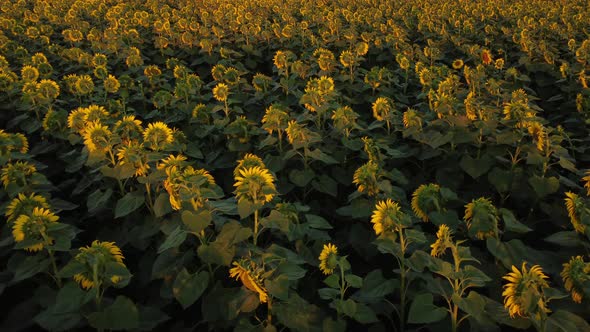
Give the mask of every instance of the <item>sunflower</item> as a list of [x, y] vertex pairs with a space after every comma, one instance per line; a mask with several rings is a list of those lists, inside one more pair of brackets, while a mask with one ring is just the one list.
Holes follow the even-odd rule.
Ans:
[[80, 107], [72, 111], [68, 116], [67, 123], [69, 128], [76, 132], [81, 133], [84, 131], [86, 123], [87, 109], [82, 107]]
[[236, 188], [235, 192], [239, 202], [240, 201], [245, 199], [254, 204], [263, 204], [267, 202], [270, 202], [277, 192], [274, 183], [274, 176], [265, 168], [258, 166], [239, 169], [239, 176], [235, 176], [235, 183], [234, 185]]
[[584, 185], [584, 189], [585, 187], [587, 191], [586, 194], [588, 196], [590, 196], [590, 170], [587, 170], [584, 177], [582, 179], [583, 182], [585, 182]]
[[123, 279], [123, 275], [114, 274], [110, 271], [109, 265], [113, 263], [117, 264], [124, 268], [126, 267], [123, 261], [124, 257], [120, 248], [113, 242], [101, 242], [95, 239], [90, 246], [82, 247], [79, 252], [74, 258], [75, 261], [83, 266], [84, 271], [74, 275], [74, 279], [82, 288], [87, 289], [98, 287], [105, 285], [117, 285]]
[[526, 121], [526, 127], [530, 136], [531, 136], [536, 144], [537, 149], [542, 152], [544, 151], [545, 143], [546, 145], [547, 135], [545, 127], [541, 123], [534, 121]]
[[9, 184], [13, 183], [19, 186], [25, 186], [27, 183], [27, 178], [36, 172], [36, 167], [33, 165], [25, 161], [18, 161], [14, 163], [9, 163], [2, 168], [0, 178], [5, 188], [7, 188]]
[[345, 68], [349, 68], [353, 66], [354, 66], [355, 62], [356, 62], [356, 58], [351, 51], [346, 50], [342, 52], [339, 58], [340, 62]]
[[505, 59], [499, 58], [496, 60], [495, 61], [494, 65], [496, 69], [500, 70], [504, 68], [505, 61], [503, 60]]
[[80, 95], [86, 95], [92, 93], [94, 89], [94, 83], [91, 76], [87, 75], [83, 75], [78, 77], [74, 85], [76, 93]]
[[526, 262], [523, 261], [521, 271], [516, 266], [512, 265], [512, 271], [502, 278], [509, 282], [503, 286], [505, 289], [502, 294], [504, 297], [504, 305], [508, 310], [509, 314], [513, 318], [517, 316], [526, 317], [535, 317], [537, 320], [551, 311], [546, 307], [548, 302], [543, 291], [550, 286], [545, 279], [549, 278], [543, 273], [542, 268], [538, 265], [534, 265], [527, 271]]
[[9, 204], [6, 209], [5, 215], [7, 219], [7, 222], [11, 222], [17, 218], [21, 215], [31, 215], [34, 209], [34, 208], [38, 208], [49, 209], [49, 205], [44, 197], [36, 194], [32, 193], [28, 196], [20, 192], [17, 197], [12, 200]]
[[221, 102], [225, 102], [227, 100], [229, 93], [229, 89], [227, 85], [223, 83], [218, 83], [213, 89], [213, 95], [215, 99]]
[[374, 118], [378, 121], [388, 121], [390, 114], [394, 109], [393, 105], [390, 99], [386, 97], [379, 97], [372, 105], [372, 109]]
[[97, 105], [91, 105], [86, 108], [86, 113], [84, 120], [87, 122], [99, 121], [103, 121], [108, 119], [110, 115], [108, 111], [107, 111], [105, 107]]
[[581, 214], [590, 214], [584, 203], [584, 200], [574, 193], [570, 192], [566, 192], [565, 204], [568, 212], [568, 215], [573, 226], [575, 231], [581, 234], [585, 234], [586, 229], [586, 225], [581, 222]]
[[319, 267], [322, 273], [326, 275], [332, 274], [338, 263], [338, 251], [336, 246], [330, 243], [324, 245], [319, 257], [320, 262]]
[[117, 150], [117, 157], [119, 165], [123, 165], [127, 164], [132, 165], [135, 169], [134, 176], [146, 176], [148, 171], [150, 167], [146, 160], [146, 154], [142, 144], [139, 144], [131, 142], [126, 143], [121, 145]]
[[116, 93], [119, 89], [121, 85], [118, 79], [114, 76], [110, 74], [103, 80], [103, 85], [106, 92], [109, 93]]
[[172, 130], [163, 122], [157, 122], [153, 123], [150, 123], [143, 133], [143, 137], [146, 144], [151, 150], [158, 151], [163, 149], [174, 141], [173, 134]]
[[378, 164], [373, 161], [370, 161], [365, 164], [359, 167], [355, 172], [353, 178], [353, 183], [357, 185], [357, 190], [362, 193], [367, 193], [368, 196], [375, 196], [379, 192], [378, 181], [380, 177], [379, 168]]
[[412, 196], [411, 205], [412, 209], [416, 216], [417, 216], [425, 222], [429, 221], [428, 214], [432, 212], [441, 210], [443, 201], [440, 192], [440, 186], [436, 184], [422, 184], [413, 192]]
[[173, 167], [173, 166], [166, 169], [167, 178], [164, 181], [164, 187], [170, 196], [169, 201], [174, 210], [180, 210], [182, 206], [182, 202], [186, 201], [191, 203], [195, 209], [202, 207], [206, 198], [202, 197], [202, 188], [211, 188], [216, 185], [214, 179], [205, 169], [194, 169], [191, 165], [183, 169], [179, 167]]
[[333, 78], [326, 76], [322, 76], [316, 82], [317, 86], [317, 90], [320, 95], [320, 96], [325, 97], [331, 95], [334, 91], [334, 82]]
[[281, 105], [277, 104], [273, 104], [266, 109], [265, 114], [261, 120], [262, 128], [270, 134], [271, 134], [275, 131], [279, 132], [284, 130], [288, 127], [289, 116], [285, 107]]
[[581, 303], [585, 293], [584, 289], [587, 288], [590, 277], [590, 263], [585, 263], [582, 256], [571, 257], [569, 262], [563, 264], [563, 269], [560, 274], [564, 282], [566, 290], [569, 291], [574, 302]]
[[454, 69], [458, 70], [462, 68], [464, 64], [463, 60], [459, 59], [455, 59], [457, 60], [453, 61], [452, 65], [453, 69]]
[[404, 112], [403, 115], [403, 124], [405, 128], [422, 128], [422, 120], [418, 112], [414, 109], [409, 108], [409, 109]]
[[482, 240], [489, 237], [498, 237], [498, 213], [491, 200], [482, 197], [474, 200], [465, 206], [465, 214], [463, 219], [467, 222], [468, 231], [470, 236], [474, 236], [478, 239]]
[[123, 116], [123, 118], [115, 123], [113, 128], [113, 132], [120, 137], [124, 141], [128, 142], [139, 139], [143, 132], [142, 122], [140, 120], [136, 119], [134, 115], [126, 115], [128, 116]]
[[157, 169], [160, 170], [165, 170], [166, 174], [168, 174], [171, 172], [184, 167], [187, 165], [187, 157], [184, 156], [180, 154], [175, 156], [171, 154], [167, 157], [161, 160], [161, 162], [157, 165]]
[[453, 246], [452, 237], [452, 232], [446, 224], [441, 224], [436, 234], [437, 239], [431, 246], [431, 256], [436, 257], [443, 255], [445, 251]]
[[253, 76], [252, 81], [252, 85], [258, 93], [259, 92], [267, 92], [269, 88], [272, 84], [273, 82], [272, 78], [268, 76], [261, 73], [258, 73]]
[[230, 67], [225, 70], [223, 77], [224, 80], [227, 84], [234, 85], [238, 84], [240, 80], [240, 75], [239, 71], [235, 68], [234, 67]]
[[236, 167], [233, 172], [234, 177], [236, 177], [240, 176], [240, 171], [248, 168], [255, 167], [266, 168], [266, 166], [261, 158], [253, 154], [249, 153], [247, 153], [242, 159], [238, 161], [238, 165]]
[[233, 278], [239, 279], [246, 288], [258, 294], [260, 303], [266, 303], [268, 300], [268, 294], [266, 288], [262, 285], [264, 285], [264, 281], [262, 277], [261, 277], [263, 270], [258, 268], [254, 262], [250, 262], [249, 266], [247, 266], [246, 261], [243, 260], [239, 262], [233, 262], [232, 264], [234, 267], [229, 270], [230, 277]]
[[59, 86], [55, 81], [47, 79], [43, 79], [36, 85], [36, 89], [41, 102], [47, 103], [57, 98], [60, 94], [60, 90]]
[[49, 245], [54, 241], [45, 233], [49, 223], [55, 223], [59, 218], [48, 209], [40, 207], [34, 207], [32, 212], [30, 214], [21, 214], [13, 223], [12, 230], [14, 241], [18, 243], [26, 240], [29, 245], [23, 248], [26, 250], [34, 252], [42, 250], [45, 245]]
[[377, 163], [381, 162], [381, 155], [379, 147], [376, 143], [375, 140], [369, 137], [366, 136], [361, 138], [361, 139], [364, 144], [364, 150], [367, 154], [369, 158], [369, 162], [370, 161]]
[[410, 221], [407, 217], [401, 210], [399, 204], [389, 199], [383, 201], [379, 201], [376, 205], [370, 222], [373, 224], [373, 228], [377, 236], [389, 232], [398, 232], [402, 229], [410, 226]]
[[344, 132], [348, 138], [348, 136], [351, 130], [357, 127], [357, 119], [359, 118], [359, 114], [354, 111], [350, 106], [344, 106], [338, 108], [333, 111], [331, 118], [333, 121], [335, 128], [341, 132]]
[[93, 121], [88, 124], [82, 135], [84, 139], [84, 143], [86, 146], [89, 152], [105, 152], [111, 148], [111, 138], [112, 134], [108, 127], [100, 123], [100, 121]]
[[21, 72], [21, 79], [25, 82], [35, 82], [39, 77], [39, 72], [37, 68], [32, 66], [27, 65], [22, 67]]
[[226, 68], [224, 65], [220, 64], [217, 64], [211, 68], [211, 74], [214, 80], [217, 81], [221, 81], [225, 72]]
[[491, 53], [488, 49], [484, 49], [481, 54], [482, 63], [486, 65], [492, 64], [493, 60]]

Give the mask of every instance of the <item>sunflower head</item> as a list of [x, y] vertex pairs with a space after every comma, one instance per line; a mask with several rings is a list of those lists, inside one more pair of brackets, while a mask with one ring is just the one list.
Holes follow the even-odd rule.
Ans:
[[274, 176], [265, 168], [258, 166], [239, 169], [239, 176], [235, 176], [235, 182], [234, 187], [236, 187], [235, 193], [239, 201], [242, 200], [247, 200], [253, 204], [257, 205], [261, 205], [270, 201], [277, 193], [274, 183]]
[[19, 186], [26, 186], [28, 180], [36, 171], [36, 167], [33, 165], [25, 161], [18, 161], [14, 163], [9, 163], [3, 167], [0, 174], [0, 178], [5, 188], [6, 188], [11, 184], [15, 184]]
[[248, 260], [240, 260], [232, 263], [233, 267], [229, 270], [230, 277], [241, 281], [244, 287], [258, 294], [260, 303], [266, 303], [268, 300], [268, 293], [264, 285], [264, 279], [262, 276], [264, 273], [264, 269], [258, 266], [254, 261]]
[[590, 218], [590, 210], [586, 206], [584, 199], [580, 197], [576, 194], [571, 192], [566, 192], [565, 204], [567, 209], [568, 215], [573, 226], [575, 231], [581, 234], [585, 234], [586, 230], [586, 224], [582, 220]]
[[121, 138], [125, 142], [129, 142], [138, 140], [141, 136], [143, 132], [142, 122], [140, 120], [136, 119], [134, 115], [128, 115], [119, 120], [116, 122], [113, 128], [113, 132]]
[[571, 257], [569, 262], [563, 264], [563, 269], [560, 274], [564, 282], [566, 290], [569, 291], [574, 302], [581, 303], [585, 293], [585, 289], [589, 286], [590, 278], [590, 263], [585, 262], [582, 256]]
[[424, 221], [429, 221], [428, 214], [435, 211], [440, 211], [443, 207], [444, 202], [441, 193], [441, 189], [439, 185], [430, 183], [432, 184], [422, 184], [416, 189], [412, 195], [411, 205], [412, 209], [416, 216], [417, 216]]
[[586, 195], [589, 196], [590, 196], [590, 170], [587, 170], [584, 177], [583, 176], [582, 180], [584, 183], [584, 188], [586, 188]]
[[126, 142], [128, 143], [121, 144], [117, 150], [117, 157], [119, 165], [132, 165], [135, 169], [134, 176], [146, 176], [148, 171], [150, 167], [146, 160], [146, 152], [143, 148], [143, 145], [131, 142]]
[[390, 116], [394, 111], [394, 107], [393, 103], [389, 98], [385, 97], [379, 97], [372, 105], [372, 109], [374, 118], [378, 121], [385, 121], [389, 120]]
[[164, 181], [164, 186], [170, 197], [169, 201], [174, 210], [180, 210], [182, 207], [182, 202], [189, 202], [195, 210], [201, 208], [206, 200], [210, 197], [211, 191], [216, 185], [213, 177], [205, 169], [194, 169], [191, 165], [182, 169], [178, 166], [171, 166], [166, 169], [167, 177]]
[[37, 208], [49, 209], [49, 205], [44, 197], [33, 193], [28, 196], [20, 192], [17, 197], [12, 200], [9, 204], [6, 209], [5, 215], [9, 223], [13, 221], [21, 215], [31, 215], [34, 209]]
[[234, 170], [233, 175], [234, 173], [234, 177], [240, 176], [240, 172], [241, 170], [253, 167], [267, 168], [261, 158], [253, 154], [249, 153], [247, 153], [242, 159], [238, 161], [238, 164]]
[[115, 93], [120, 89], [121, 85], [118, 79], [114, 76], [109, 74], [103, 81], [103, 85], [106, 92], [109, 93]]
[[453, 69], [454, 69], [458, 70], [462, 68], [464, 64], [463, 60], [459, 59], [457, 59], [453, 61], [452, 65]]
[[333, 273], [338, 264], [339, 257], [337, 247], [333, 244], [329, 243], [324, 245], [319, 257], [320, 262], [319, 267], [322, 273], [326, 275], [329, 275]]
[[102, 125], [100, 121], [94, 121], [89, 123], [83, 133], [84, 143], [90, 153], [104, 153], [112, 147], [111, 142], [112, 134], [106, 125]]
[[549, 286], [546, 280], [548, 277], [543, 273], [542, 268], [538, 265], [534, 265], [528, 270], [524, 261], [520, 270], [513, 264], [512, 271], [502, 278], [509, 282], [503, 286], [504, 305], [511, 317], [519, 316], [540, 319], [550, 312], [546, 305], [548, 301], [545, 296], [544, 292]]
[[405, 128], [422, 128], [422, 120], [417, 110], [409, 108], [409, 109], [404, 112], [403, 115], [403, 124]]
[[262, 119], [262, 128], [270, 134], [271, 134], [275, 131], [283, 131], [288, 127], [289, 116], [285, 107], [279, 104], [273, 104], [267, 108], [265, 114]]
[[104, 121], [108, 119], [110, 115], [108, 111], [107, 111], [105, 107], [97, 105], [91, 105], [86, 108], [85, 116], [84, 120], [87, 122], [100, 121]]
[[452, 239], [452, 232], [449, 227], [445, 224], [441, 224], [436, 234], [437, 239], [431, 246], [431, 256], [436, 257], [443, 255], [446, 250], [450, 248], [454, 245]]
[[362, 193], [365, 193], [369, 196], [375, 196], [379, 191], [379, 180], [381, 176], [378, 164], [373, 161], [370, 161], [358, 168], [355, 172], [353, 178], [353, 183], [357, 185], [357, 190]]
[[359, 114], [354, 111], [350, 106], [344, 106], [338, 108], [333, 111], [331, 118], [333, 121], [335, 129], [341, 132], [346, 134], [347, 137], [351, 130], [357, 127], [357, 119], [359, 118]]
[[370, 222], [373, 224], [373, 228], [377, 236], [381, 234], [398, 232], [405, 228], [409, 227], [411, 224], [411, 219], [406, 214], [401, 211], [399, 204], [389, 199], [383, 201], [379, 201], [376, 205]]
[[175, 156], [171, 154], [167, 157], [163, 159], [162, 159], [160, 163], [158, 163], [157, 168], [159, 170], [165, 170], [166, 174], [168, 174], [171, 172], [175, 171], [175, 170], [184, 168], [188, 164], [186, 161], [187, 159], [188, 158], [180, 154]]
[[349, 68], [355, 65], [356, 59], [355, 55], [350, 51], [348, 50], [344, 50], [340, 55], [339, 59], [341, 64], [346, 68]]
[[12, 226], [12, 232], [14, 240], [17, 243], [25, 241], [26, 243], [25, 250], [34, 252], [42, 250], [46, 245], [50, 245], [53, 243], [53, 239], [47, 235], [47, 228], [50, 223], [55, 223], [59, 218], [48, 209], [40, 207], [34, 207], [30, 214], [21, 214], [14, 222]]
[[71, 112], [68, 116], [68, 121], [67, 119], [68, 126], [71, 130], [78, 133], [82, 133], [84, 131], [86, 124], [87, 109], [82, 107], [79, 107]]
[[121, 286], [121, 281], [130, 276], [123, 261], [124, 257], [120, 248], [113, 242], [103, 242], [96, 240], [89, 246], [80, 248], [78, 253], [74, 259], [76, 263], [81, 265], [82, 272], [76, 274], [72, 277], [82, 288], [87, 289], [99, 287], [103, 289], [109, 286]]
[[74, 84], [75, 92], [80, 95], [86, 95], [92, 93], [94, 90], [94, 83], [91, 76], [87, 75], [82, 75], [80, 76], [79, 76]]
[[224, 83], [218, 83], [213, 89], [213, 95], [215, 99], [221, 102], [225, 102], [227, 99], [229, 95], [229, 87]]
[[490, 51], [486, 49], [484, 49], [481, 53], [481, 59], [483, 64], [488, 65], [492, 63], [493, 61], [493, 59]]
[[24, 82], [36, 82], [39, 77], [39, 72], [37, 68], [32, 66], [26, 65], [21, 70], [21, 77]]
[[489, 237], [498, 237], [498, 214], [497, 210], [491, 201], [486, 198], [482, 197], [474, 200], [465, 206], [465, 212], [464, 219], [467, 224], [469, 235], [478, 239], [482, 240]]
[[150, 123], [143, 133], [144, 143], [148, 148], [154, 151], [159, 151], [164, 149], [174, 141], [172, 129], [169, 128], [168, 125], [163, 122], [156, 122], [154, 123]]

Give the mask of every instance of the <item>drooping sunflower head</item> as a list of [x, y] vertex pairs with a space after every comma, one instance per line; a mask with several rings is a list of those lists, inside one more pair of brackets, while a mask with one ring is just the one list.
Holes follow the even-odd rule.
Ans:
[[528, 131], [529, 135], [533, 138], [533, 142], [535, 142], [537, 149], [542, 153], [546, 144], [547, 138], [546, 128], [540, 123], [536, 121], [527, 121], [525, 125]]
[[113, 132], [120, 137], [124, 141], [128, 142], [138, 140], [141, 136], [143, 132], [142, 122], [140, 120], [136, 119], [134, 115], [128, 115], [117, 121], [113, 128]]
[[80, 107], [69, 113], [68, 120], [67, 119], [68, 126], [71, 130], [78, 133], [82, 133], [84, 131], [86, 124], [87, 109], [82, 107]]
[[85, 118], [83, 119], [87, 122], [101, 121], [101, 122], [106, 120], [108, 119], [110, 115], [108, 111], [107, 111], [105, 107], [98, 105], [91, 105], [86, 108]]
[[428, 214], [435, 211], [440, 211], [443, 207], [443, 200], [441, 194], [441, 189], [439, 185], [431, 183], [432, 184], [422, 184], [416, 189], [412, 195], [411, 205], [412, 209], [416, 216], [417, 216], [424, 221], [429, 221]]
[[27, 183], [30, 176], [36, 173], [36, 167], [28, 162], [24, 161], [18, 161], [13, 163], [9, 163], [4, 166], [1, 171], [1, 179], [4, 186], [6, 188], [11, 184], [15, 184], [19, 186], [25, 186]]
[[350, 106], [345, 106], [337, 108], [333, 112], [331, 119], [333, 120], [334, 126], [338, 131], [343, 132], [348, 136], [348, 133], [353, 129], [357, 127], [357, 119], [359, 118], [359, 114], [354, 111]]
[[381, 234], [398, 232], [402, 229], [411, 226], [411, 221], [406, 214], [401, 211], [399, 204], [389, 199], [383, 201], [379, 201], [376, 205], [370, 222], [373, 224], [373, 228], [377, 236]]
[[305, 146], [310, 143], [311, 139], [311, 134], [310, 130], [303, 125], [299, 123], [295, 120], [290, 120], [287, 127], [286, 131], [288, 140], [290, 144], [291, 144], [296, 148], [303, 146]]
[[213, 95], [215, 99], [221, 102], [225, 102], [227, 99], [229, 95], [229, 87], [224, 83], [218, 83], [213, 89]]
[[184, 156], [180, 154], [176, 155], [176, 156], [171, 154], [167, 157], [163, 159], [162, 159], [160, 163], [158, 163], [157, 168], [159, 170], [165, 170], [166, 174], [168, 174], [173, 171], [177, 169], [181, 169], [188, 165], [187, 161], [186, 163], [187, 157]]
[[329, 243], [324, 245], [319, 257], [320, 262], [319, 267], [322, 273], [326, 275], [332, 274], [337, 266], [338, 262], [338, 248], [333, 244]]
[[573, 226], [575, 231], [581, 234], [585, 234], [586, 229], [586, 225], [582, 221], [581, 215], [587, 216], [590, 215], [590, 211], [586, 206], [584, 200], [576, 194], [571, 192], [566, 192], [565, 203], [570, 221]]
[[[128, 277], [128, 273], [122, 274], [120, 272], [113, 272], [112, 264], [115, 264], [123, 268], [127, 268], [123, 262], [124, 257], [120, 248], [113, 242], [102, 242], [95, 239], [90, 246], [82, 247], [74, 259], [77, 263], [82, 265], [84, 271], [74, 275], [74, 279], [82, 288], [87, 289], [98, 287], [105, 288], [108, 286], [117, 286], [126, 277]], [[94, 272], [96, 269], [96, 275]]]
[[538, 265], [534, 265], [528, 270], [524, 261], [520, 271], [516, 266], [512, 265], [512, 271], [502, 278], [509, 282], [503, 286], [504, 305], [511, 317], [521, 316], [522, 317], [532, 317], [539, 319], [551, 311], [547, 307], [547, 300], [543, 291], [549, 286], [546, 280], [548, 277], [543, 273], [542, 268]]
[[234, 170], [233, 175], [234, 173], [234, 177], [236, 177], [240, 176], [240, 172], [241, 170], [249, 168], [254, 167], [266, 168], [266, 166], [261, 158], [253, 154], [249, 153], [247, 153], [242, 159], [238, 161], [238, 164]]
[[31, 215], [35, 207], [36, 208], [40, 208], [49, 209], [49, 205], [44, 197], [33, 193], [28, 196], [20, 192], [17, 197], [12, 200], [6, 209], [5, 215], [7, 219], [7, 222], [11, 222], [17, 218], [21, 215]]
[[266, 109], [265, 114], [261, 120], [262, 124], [262, 128], [270, 134], [271, 134], [275, 131], [282, 131], [286, 129], [288, 125], [289, 116], [285, 107], [279, 104], [273, 104]]
[[156, 122], [154, 123], [150, 123], [143, 133], [144, 143], [148, 148], [155, 151], [159, 151], [164, 149], [174, 141], [172, 129], [169, 128], [168, 125], [163, 122]]
[[588, 288], [590, 280], [590, 263], [585, 262], [582, 256], [571, 257], [568, 263], [563, 264], [563, 269], [560, 274], [564, 282], [566, 290], [569, 291], [574, 302], [581, 303], [585, 293], [585, 289]]
[[582, 180], [584, 183], [584, 189], [585, 187], [587, 191], [586, 194], [588, 196], [590, 196], [590, 170], [587, 170], [584, 177], [583, 176]]
[[59, 218], [48, 209], [40, 207], [34, 207], [32, 212], [29, 214], [21, 214], [14, 222], [12, 229], [13, 238], [16, 243], [26, 241], [26, 245], [23, 249], [34, 252], [42, 250], [47, 245], [51, 245], [54, 240], [45, 233], [50, 223], [55, 223]]
[[84, 142], [89, 152], [94, 153], [94, 152], [103, 153], [111, 148], [111, 140], [112, 134], [106, 125], [102, 125], [100, 121], [94, 121], [89, 123], [83, 133]]
[[265, 168], [258, 166], [240, 169], [239, 176], [235, 176], [235, 182], [234, 187], [236, 187], [235, 193], [239, 201], [244, 199], [249, 201], [254, 204], [263, 204], [272, 200], [272, 199], [277, 193], [274, 182], [274, 176]]
[[357, 185], [357, 190], [362, 193], [365, 193], [370, 196], [375, 196], [379, 191], [379, 180], [381, 175], [379, 171], [379, 165], [373, 161], [370, 161], [358, 168], [355, 172], [353, 176], [353, 183]]
[[132, 165], [135, 169], [134, 176], [146, 176], [148, 171], [150, 167], [146, 159], [146, 152], [143, 148], [143, 145], [131, 142], [126, 142], [128, 143], [121, 144], [117, 150], [117, 157], [119, 165]]
[[498, 214], [497, 210], [491, 201], [492, 200], [482, 197], [474, 200], [465, 206], [465, 211], [464, 220], [466, 221], [469, 235], [478, 239], [482, 240], [489, 237], [498, 237]]
[[394, 107], [392, 102], [389, 98], [385, 97], [379, 97], [372, 105], [373, 116], [376, 120], [381, 121], [389, 120], [390, 115], [394, 112]]
[[262, 276], [264, 269], [258, 267], [255, 261], [241, 260], [231, 263], [234, 267], [230, 269], [229, 273], [231, 278], [235, 278], [241, 281], [244, 287], [258, 294], [260, 303], [266, 303], [268, 300], [268, 293], [264, 285], [264, 280]]
[[422, 128], [422, 120], [420, 115], [417, 110], [409, 108], [403, 114], [403, 124], [405, 128]]
[[437, 238], [435, 242], [431, 246], [431, 256], [436, 257], [443, 255], [445, 251], [453, 246], [452, 237], [452, 232], [449, 227], [445, 224], [441, 224], [436, 234]]
[[369, 158], [369, 162], [370, 161], [377, 163], [381, 163], [381, 153], [379, 147], [376, 143], [374, 139], [366, 136], [361, 138], [361, 139], [364, 144], [364, 150], [367, 154]]

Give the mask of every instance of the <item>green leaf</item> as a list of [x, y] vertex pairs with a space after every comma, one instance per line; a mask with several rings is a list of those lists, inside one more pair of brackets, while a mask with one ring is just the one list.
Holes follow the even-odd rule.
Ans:
[[314, 178], [315, 174], [311, 169], [297, 170], [299, 169], [293, 169], [289, 174], [289, 180], [294, 184], [299, 187], [304, 187]]
[[492, 167], [494, 163], [494, 159], [491, 158], [486, 155], [479, 159], [475, 159], [468, 155], [465, 155], [461, 160], [459, 165], [465, 172], [475, 179], [488, 172], [488, 170]]
[[18, 260], [17, 265], [10, 269], [14, 274], [12, 281], [14, 283], [30, 278], [37, 274], [46, 270], [49, 266], [51, 264], [49, 259], [41, 255], [29, 256], [19, 256], [21, 255], [11, 257], [11, 262], [9, 262], [9, 266], [13, 264], [12, 260]]
[[209, 284], [209, 274], [205, 270], [191, 275], [184, 267], [177, 276], [173, 285], [173, 293], [175, 298], [182, 306], [185, 309], [192, 305], [203, 293]]
[[556, 312], [550, 315], [547, 321], [547, 332], [554, 332], [585, 331], [590, 331], [590, 324], [583, 318], [572, 313], [568, 311], [562, 310], [557, 310]]
[[361, 289], [353, 295], [353, 299], [357, 300], [364, 303], [376, 303], [383, 300], [385, 296], [394, 292], [399, 286], [399, 280], [385, 279], [381, 270], [377, 269], [368, 273], [363, 280]]
[[379, 321], [375, 313], [370, 307], [365, 304], [361, 303], [357, 303], [356, 307], [356, 311], [353, 317], [355, 320], [362, 324], [368, 324], [373, 323]]
[[415, 324], [427, 324], [436, 322], [441, 320], [446, 317], [447, 313], [445, 309], [438, 307], [433, 304], [433, 296], [429, 293], [416, 295], [411, 305], [409, 310], [408, 317], [408, 323]]
[[514, 215], [510, 210], [504, 208], [500, 208], [499, 211], [502, 217], [505, 224], [505, 227], [506, 231], [509, 231], [517, 233], [526, 233], [532, 231], [532, 229], [525, 225], [519, 222]]
[[158, 248], [158, 253], [161, 253], [171, 248], [174, 248], [180, 246], [185, 240], [187, 236], [187, 232], [183, 230], [182, 230], [179, 225], [175, 230], [170, 233], [162, 245]]
[[580, 238], [578, 234], [574, 231], [560, 231], [549, 236], [544, 239], [544, 241], [562, 246], [567, 247], [574, 247], [583, 246], [584, 242]]
[[161, 193], [156, 199], [154, 203], [154, 212], [156, 217], [161, 217], [173, 211], [169, 201], [169, 197], [170, 197], [168, 193]]
[[332, 196], [333, 197], [337, 197], [338, 193], [337, 188], [337, 182], [333, 179], [327, 175], [323, 174], [316, 179], [318, 180], [313, 180], [312, 183], [313, 188], [320, 192], [325, 193]]
[[548, 195], [554, 193], [558, 191], [560, 186], [559, 179], [554, 177], [545, 178], [534, 175], [530, 177], [528, 182], [534, 190], [536, 194], [537, 194], [539, 198], [543, 198]]
[[312, 158], [313, 159], [321, 161], [325, 163], [326, 164], [338, 164], [338, 161], [333, 158], [320, 150], [321, 149], [316, 149], [312, 151], [306, 149], [305, 153], [306, 152], [307, 156]]
[[203, 261], [205, 263], [215, 264], [225, 266], [230, 266], [232, 262], [233, 258], [235, 254], [235, 247], [233, 246], [229, 247], [228, 245], [214, 242], [208, 245], [204, 244], [198, 247], [197, 251], [198, 255]]
[[333, 229], [332, 225], [326, 220], [322, 217], [316, 215], [310, 214], [306, 214], [305, 216], [308, 222], [309, 226], [309, 227], [317, 229]]
[[251, 204], [248, 200], [244, 199], [239, 201], [238, 202], [237, 206], [239, 215], [241, 219], [244, 219], [251, 215], [251, 214], [255, 212], [258, 207], [256, 205], [252, 204]]
[[324, 283], [330, 287], [335, 289], [339, 289], [340, 287], [339, 283], [340, 281], [340, 276], [337, 274], [331, 274], [331, 275], [324, 279]]
[[182, 221], [187, 228], [193, 233], [198, 234], [203, 230], [209, 226], [212, 220], [212, 216], [210, 211], [206, 209], [203, 209], [197, 212], [193, 212], [188, 210], [183, 211], [181, 215]]
[[103, 193], [100, 189], [98, 189], [88, 196], [87, 203], [88, 213], [92, 213], [98, 210], [98, 209], [106, 207], [106, 204], [111, 196], [113, 192], [111, 188], [107, 188]]
[[144, 204], [145, 198], [142, 193], [134, 192], [128, 193], [117, 202], [115, 209], [115, 218], [119, 218], [127, 215], [136, 210]]
[[268, 291], [272, 296], [281, 300], [288, 300], [289, 292], [289, 277], [286, 275], [280, 275], [276, 278], [272, 279], [266, 279], [264, 282], [265, 286]]
[[88, 316], [89, 325], [97, 329], [124, 330], [134, 329], [139, 326], [139, 313], [134, 303], [126, 297], [122, 296], [118, 296], [113, 304], [109, 306], [102, 311], [93, 313]]
[[352, 274], [348, 274], [344, 276], [346, 281], [351, 287], [356, 288], [361, 288], [363, 284], [363, 279], [360, 277]]

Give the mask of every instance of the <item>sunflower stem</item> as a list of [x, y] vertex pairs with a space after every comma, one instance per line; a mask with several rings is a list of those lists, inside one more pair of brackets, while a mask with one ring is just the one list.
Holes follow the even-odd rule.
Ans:
[[253, 243], [256, 247], [257, 244], [258, 232], [259, 229], [258, 210], [255, 210], [254, 213], [254, 228]]

